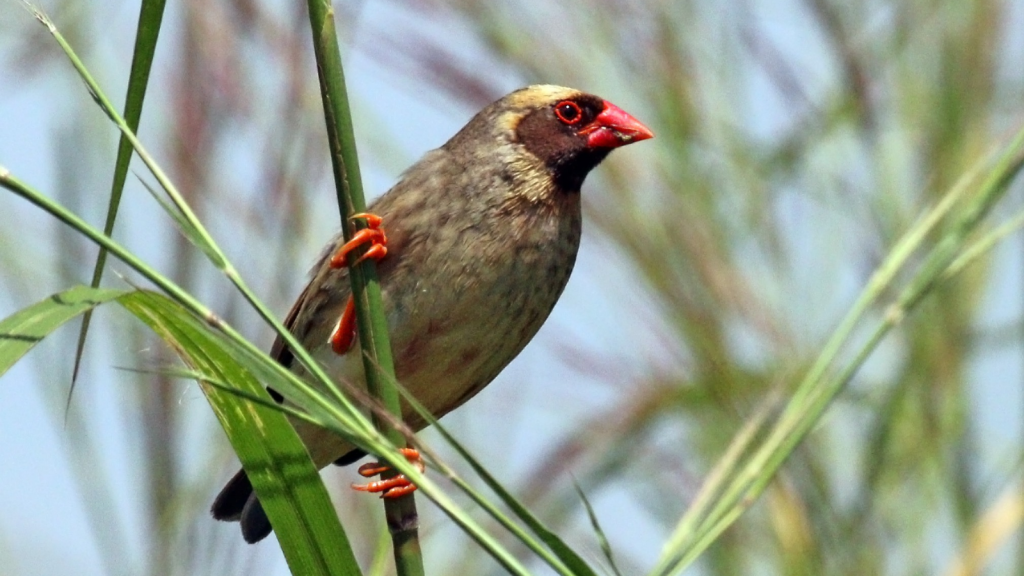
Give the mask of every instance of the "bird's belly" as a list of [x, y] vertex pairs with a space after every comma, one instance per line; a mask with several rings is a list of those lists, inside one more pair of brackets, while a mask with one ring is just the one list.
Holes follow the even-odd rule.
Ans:
[[[520, 298], [499, 300], [483, 297], [433, 303], [434, 307], [448, 308], [447, 316], [426, 323], [427, 327], [411, 338], [400, 338], [393, 343], [398, 379], [438, 418], [462, 404], [490, 382], [514, 358], [541, 326], [551, 305], [534, 301], [544, 309], [544, 314], [530, 312]], [[406, 419], [418, 429], [424, 424], [415, 414], [406, 414]]]

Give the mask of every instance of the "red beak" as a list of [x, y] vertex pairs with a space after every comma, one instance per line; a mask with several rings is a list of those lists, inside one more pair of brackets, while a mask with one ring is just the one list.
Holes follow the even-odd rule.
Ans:
[[639, 141], [653, 138], [654, 134], [651, 130], [632, 116], [613, 104], [606, 101], [603, 109], [590, 124], [578, 132], [588, 136], [587, 143], [590, 148], [615, 148]]

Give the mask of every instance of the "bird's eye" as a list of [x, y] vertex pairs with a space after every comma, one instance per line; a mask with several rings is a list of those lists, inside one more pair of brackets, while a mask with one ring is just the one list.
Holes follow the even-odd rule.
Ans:
[[560, 121], [567, 125], [573, 125], [579, 123], [582, 117], [582, 111], [577, 103], [570, 101], [564, 101], [559, 103], [555, 107], [555, 113]]

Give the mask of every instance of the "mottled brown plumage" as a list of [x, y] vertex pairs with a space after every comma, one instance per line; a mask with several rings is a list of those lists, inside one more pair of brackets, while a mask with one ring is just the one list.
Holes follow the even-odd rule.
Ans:
[[[463, 404], [490, 382], [529, 342], [552, 310], [573, 269], [581, 233], [580, 187], [586, 175], [615, 147], [652, 136], [648, 130], [625, 113], [597, 97], [557, 86], [533, 86], [516, 91], [485, 108], [441, 148], [430, 152], [404, 174], [399, 183], [368, 208], [381, 217], [388, 236], [388, 255], [377, 264], [398, 380], [438, 417]], [[363, 382], [362, 362], [357, 351], [336, 355], [327, 343], [351, 292], [346, 269], [330, 268], [329, 260], [343, 242], [340, 235], [329, 243], [314, 268], [313, 277], [287, 317], [286, 326], [305, 344], [333, 378], [350, 382]], [[250, 543], [264, 538], [271, 528], [242, 471], [227, 485], [213, 505], [213, 515], [219, 519], [242, 521], [243, 534]], [[294, 422], [318, 467], [357, 460], [363, 454], [342, 438], [305, 422]], [[270, 354], [302, 373], [279, 338]], [[424, 427], [423, 419], [406, 407], [402, 417], [414, 431]]]

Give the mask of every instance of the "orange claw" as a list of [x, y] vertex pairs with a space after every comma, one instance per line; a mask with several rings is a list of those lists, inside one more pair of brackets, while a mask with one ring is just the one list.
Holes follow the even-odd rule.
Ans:
[[[362, 484], [351, 484], [352, 489], [365, 492], [380, 493], [382, 498], [392, 499], [401, 497], [411, 493], [417, 489], [415, 485], [410, 482], [406, 476], [401, 474], [388, 479]], [[370, 477], [378, 475], [391, 469], [387, 465], [375, 462], [362, 465], [357, 472], [364, 477]], [[404, 448], [399, 451], [421, 471], [425, 471], [425, 465], [418, 451], [411, 448]]]
[[369, 244], [368, 248], [364, 254], [358, 258], [354, 264], [358, 264], [368, 258], [380, 261], [387, 253], [387, 240], [384, 230], [380, 227], [383, 221], [381, 217], [370, 213], [359, 213], [352, 216], [351, 219], [365, 219], [367, 227], [355, 233], [348, 242], [341, 246], [331, 259], [330, 264], [331, 268], [340, 268], [348, 266], [347, 255], [358, 247]]
[[375, 493], [380, 493], [382, 498], [387, 498], [391, 499], [400, 497], [415, 491], [416, 487], [403, 475], [398, 475], [386, 480], [376, 481], [364, 484], [357, 484], [353, 483], [351, 486], [353, 490]]
[[[355, 261], [356, 265], [369, 258], [378, 261], [387, 255], [387, 238], [384, 231], [381, 227], [383, 221], [381, 217], [371, 213], [359, 213], [352, 216], [351, 219], [364, 219], [368, 226], [354, 234], [350, 240], [340, 247], [330, 260], [330, 268], [341, 268], [348, 265], [347, 255], [358, 247], [369, 244], [369, 248]], [[355, 340], [356, 328], [354, 301], [350, 295], [344, 311], [336, 327], [329, 340], [333, 351], [340, 355], [345, 354], [352, 346]]]

